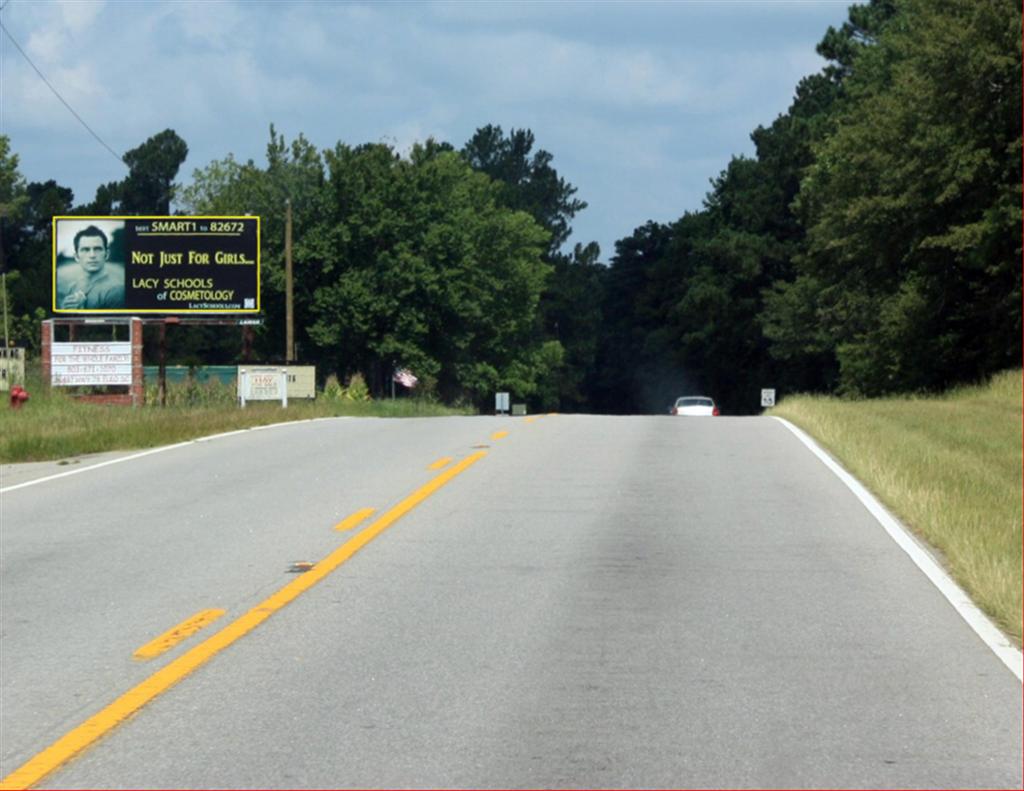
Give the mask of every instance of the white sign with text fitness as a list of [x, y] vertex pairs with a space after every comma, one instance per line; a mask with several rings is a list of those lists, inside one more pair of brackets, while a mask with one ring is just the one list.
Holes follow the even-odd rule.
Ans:
[[132, 353], [131, 342], [89, 343], [72, 343], [56, 343], [52, 344], [51, 369], [51, 384], [55, 386], [132, 385]]

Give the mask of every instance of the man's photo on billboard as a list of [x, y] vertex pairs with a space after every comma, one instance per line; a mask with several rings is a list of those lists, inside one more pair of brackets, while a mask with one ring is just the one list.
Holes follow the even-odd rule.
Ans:
[[124, 221], [97, 219], [72, 220], [59, 218], [57, 225], [55, 272], [56, 283], [55, 310], [95, 310], [125, 308]]

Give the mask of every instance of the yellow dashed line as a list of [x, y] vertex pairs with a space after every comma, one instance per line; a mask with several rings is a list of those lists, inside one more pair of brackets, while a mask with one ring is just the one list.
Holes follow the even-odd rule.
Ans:
[[375, 512], [375, 508], [364, 508], [355, 512], [337, 524], [333, 529], [337, 531], [345, 531], [353, 528]]
[[222, 609], [206, 609], [192, 616], [138, 649], [134, 652], [133, 656], [138, 659], [151, 659], [163, 653], [208, 625], [227, 612]]
[[480, 450], [437, 476], [393, 507], [310, 569], [225, 627], [162, 668], [76, 727], [0, 781], [0, 791], [29, 788], [112, 730], [151, 701], [223, 650], [250, 632], [276, 612], [336, 569], [396, 521], [455, 477], [485, 456]]

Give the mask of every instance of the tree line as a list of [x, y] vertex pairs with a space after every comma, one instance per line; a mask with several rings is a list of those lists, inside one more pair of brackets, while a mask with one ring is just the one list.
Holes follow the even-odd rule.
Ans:
[[619, 242], [605, 281], [604, 316], [614, 324], [602, 344], [592, 396], [597, 409], [655, 409], [684, 384], [719, 395], [730, 412], [754, 410], [760, 386], [866, 396], [938, 390], [1021, 364], [1021, 8], [1008, 0], [876, 0], [850, 8], [848, 21], [838, 29], [830, 28], [817, 48], [829, 65], [798, 83], [793, 104], [769, 126], [754, 130], [755, 157], [735, 157], [713, 183], [703, 208], [667, 225], [649, 223]]
[[[294, 218], [295, 324], [300, 360], [344, 378], [360, 372], [378, 396], [386, 391], [395, 366], [410, 368], [422, 381], [418, 391], [443, 401], [485, 407], [494, 391], [506, 389], [538, 410], [662, 413], [678, 394], [714, 395], [728, 414], [756, 412], [760, 387], [868, 396], [930, 391], [981, 378], [1021, 363], [1021, 9], [1009, 0], [873, 0], [850, 8], [847, 22], [826, 32], [817, 49], [828, 65], [799, 82], [792, 105], [769, 126], [753, 130], [754, 156], [738, 156], [713, 180], [703, 206], [671, 223], [649, 222], [618, 241], [606, 266], [596, 243], [570, 245], [573, 218], [587, 207], [528, 130], [483, 126], [460, 148], [431, 138], [404, 155], [381, 143], [318, 149], [301, 135], [290, 143], [272, 127], [264, 163], [238, 162], [231, 154], [195, 171], [189, 187], [174, 186], [188, 145], [169, 129], [126, 154], [127, 178], [100, 187], [91, 203], [75, 206], [71, 191], [55, 182], [24, 184], [8, 140], [0, 136], [0, 201], [5, 205], [2, 243], [13, 338], [34, 349], [50, 295], [50, 216], [63, 214], [206, 214], [252, 214], [262, 216], [262, 288], [265, 316], [251, 350], [258, 360], [281, 360], [284, 352], [284, 206], [290, 202]], [[171, 334], [173, 360], [188, 363], [230, 363], [241, 355], [238, 340], [218, 328], [181, 328]]]

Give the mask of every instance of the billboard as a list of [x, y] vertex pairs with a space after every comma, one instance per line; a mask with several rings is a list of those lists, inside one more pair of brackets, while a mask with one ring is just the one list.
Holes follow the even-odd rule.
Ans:
[[156, 216], [100, 217], [64, 216], [53, 218], [52, 310], [56, 314], [197, 314], [212, 313], [253, 314], [261, 310], [259, 281], [260, 221], [258, 217], [218, 216]]

